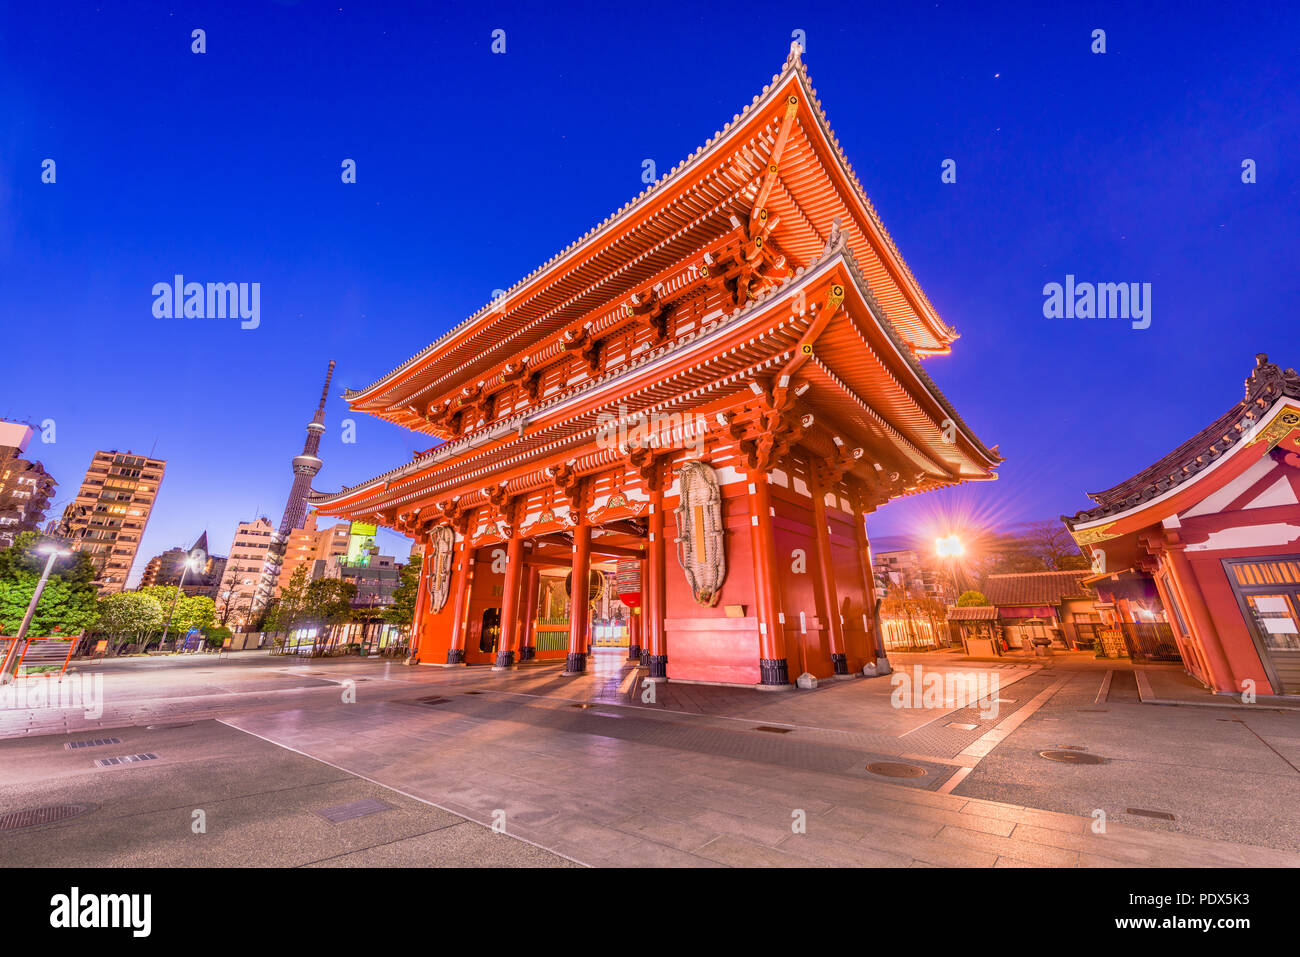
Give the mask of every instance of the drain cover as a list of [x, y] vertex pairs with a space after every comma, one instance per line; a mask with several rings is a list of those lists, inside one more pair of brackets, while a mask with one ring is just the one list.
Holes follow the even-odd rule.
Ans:
[[183, 728], [193, 726], [194, 722], [178, 722], [176, 723], [158, 724], [148, 725], [147, 730], [166, 730]]
[[1105, 759], [1099, 756], [1078, 751], [1070, 750], [1045, 750], [1040, 753], [1040, 757], [1064, 763], [1085, 764], [1098, 764], [1105, 763]]
[[440, 696], [432, 696], [416, 699], [413, 703], [431, 706], [441, 704], [450, 700], [448, 698]]
[[1138, 808], [1127, 808], [1126, 813], [1132, 815], [1140, 816], [1170, 821], [1176, 820], [1175, 815], [1168, 812]]
[[16, 830], [59, 822], [73, 818], [97, 809], [99, 805], [91, 804], [61, 804], [16, 811], [0, 816], [0, 831]]
[[121, 743], [121, 739], [114, 737], [80, 741], [73, 741], [65, 743], [65, 749], [74, 750], [85, 748], [96, 747]]
[[924, 776], [928, 773], [925, 768], [916, 765], [894, 762], [874, 762], [865, 766], [867, 771], [877, 775], [896, 778], [912, 778]]
[[764, 732], [784, 734], [789, 732], [793, 729], [773, 726], [758, 726], [753, 730]]
[[95, 761], [95, 765], [101, 767], [117, 766], [131, 763], [135, 763], [157, 759], [158, 755], [154, 753], [147, 753], [100, 759]]

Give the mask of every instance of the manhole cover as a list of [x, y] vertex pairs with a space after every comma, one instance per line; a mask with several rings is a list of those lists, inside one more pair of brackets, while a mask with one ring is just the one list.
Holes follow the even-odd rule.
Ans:
[[788, 733], [793, 729], [771, 726], [757, 726], [754, 730], [763, 732], [783, 734]]
[[432, 696], [415, 699], [414, 703], [430, 706], [446, 703], [450, 699], [440, 696]]
[[1040, 752], [1040, 756], [1047, 759], [1063, 763], [1086, 764], [1099, 764], [1104, 763], [1105, 759], [1099, 756], [1079, 751], [1067, 750], [1046, 750]]
[[1126, 813], [1132, 815], [1140, 816], [1170, 821], [1177, 820], [1172, 813], [1155, 810], [1137, 808], [1127, 808]]
[[877, 775], [896, 778], [912, 778], [924, 776], [929, 772], [920, 766], [895, 762], [874, 762], [865, 766], [867, 771]]
[[70, 819], [97, 809], [99, 805], [91, 804], [61, 804], [11, 812], [0, 817], [0, 831], [14, 830], [44, 825]]
[[65, 742], [65, 749], [72, 750], [102, 746], [121, 743], [121, 739], [114, 737], [89, 740]]
[[189, 727], [193, 726], [194, 722], [178, 722], [176, 723], [158, 724], [148, 725], [147, 730], [168, 730]]
[[333, 823], [337, 823], [382, 812], [396, 807], [376, 798], [370, 798], [317, 811], [316, 813]]

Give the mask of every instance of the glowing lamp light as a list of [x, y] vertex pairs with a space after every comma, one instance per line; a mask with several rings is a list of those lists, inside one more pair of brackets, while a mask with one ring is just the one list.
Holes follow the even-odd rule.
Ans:
[[939, 556], [943, 558], [952, 558], [960, 556], [964, 553], [964, 547], [961, 541], [957, 535], [950, 535], [936, 540], [936, 551]]

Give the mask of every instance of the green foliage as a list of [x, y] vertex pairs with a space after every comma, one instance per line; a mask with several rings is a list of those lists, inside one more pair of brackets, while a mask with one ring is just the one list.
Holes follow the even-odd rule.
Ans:
[[[28, 631], [31, 637], [72, 637], [94, 624], [98, 616], [97, 590], [91, 583], [95, 576], [94, 563], [86, 553], [77, 552], [70, 557], [61, 557], [56, 560]], [[13, 546], [0, 552], [0, 634], [13, 635], [19, 629], [48, 557], [34, 551], [41, 539], [35, 532], [25, 532], [18, 535]]]
[[990, 604], [988, 600], [984, 594], [975, 590], [968, 590], [958, 597], [956, 603], [956, 607], [987, 606]]
[[308, 610], [308, 586], [306, 565], [300, 565], [292, 574], [289, 580], [281, 591], [279, 597], [271, 602], [262, 621], [262, 629], [268, 631], [289, 631], [303, 620]]
[[330, 578], [317, 580], [309, 583], [306, 590], [306, 606], [304, 620], [325, 625], [344, 624], [352, 619], [352, 603], [357, 593], [357, 585], [353, 582]]
[[100, 615], [97, 625], [98, 630], [110, 636], [115, 647], [129, 637], [149, 636], [163, 628], [165, 610], [160, 602], [152, 595], [137, 591], [112, 594], [100, 600]]
[[385, 622], [402, 626], [410, 626], [413, 622], [418, 597], [419, 577], [421, 563], [417, 560], [413, 560], [401, 567], [399, 583], [393, 593], [394, 603], [383, 610], [382, 618]]
[[225, 639], [232, 637], [233, 633], [227, 628], [217, 625], [202, 628], [202, 632], [208, 647], [219, 648], [223, 646]]
[[148, 595], [156, 599], [163, 609], [165, 625], [170, 613], [170, 625], [167, 629], [169, 636], [183, 636], [192, 628], [204, 629], [212, 625], [215, 619], [215, 606], [213, 600], [206, 596], [191, 596], [180, 593], [178, 586], [149, 586], [139, 589], [139, 593]]

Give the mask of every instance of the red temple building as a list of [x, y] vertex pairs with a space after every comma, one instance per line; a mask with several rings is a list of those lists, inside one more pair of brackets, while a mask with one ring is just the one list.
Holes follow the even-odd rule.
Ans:
[[851, 675], [876, 666], [875, 603], [865, 518], [893, 498], [993, 477], [1000, 456], [976, 438], [920, 365], [924, 357], [947, 354], [958, 334], [937, 315], [871, 206], [829, 127], [794, 46], [783, 69], [751, 104], [693, 154], [592, 230], [415, 356], [364, 389], [346, 392], [350, 407], [440, 440], [414, 460], [357, 485], [311, 499], [322, 513], [394, 528], [424, 546], [411, 655], [424, 664], [513, 666], [518, 660], [563, 659], [566, 674], [583, 673], [593, 644], [592, 607], [625, 607], [631, 655], [641, 657], [652, 679], [788, 688], [793, 675]]
[[1110, 624], [1123, 627], [1135, 656], [1164, 657], [1162, 643], [1209, 689], [1222, 693], [1300, 694], [1300, 450], [1300, 378], [1293, 369], [1282, 370], [1261, 354], [1245, 386], [1245, 397], [1213, 423], [1153, 465], [1111, 489], [1091, 495], [1098, 507], [1064, 519], [1078, 543], [1093, 555], [1095, 575], [1087, 580], [1110, 609]]

